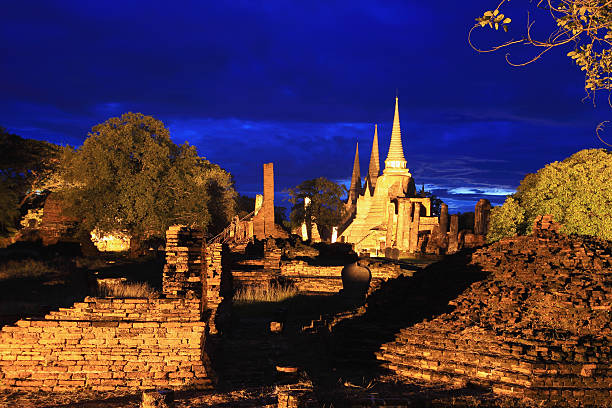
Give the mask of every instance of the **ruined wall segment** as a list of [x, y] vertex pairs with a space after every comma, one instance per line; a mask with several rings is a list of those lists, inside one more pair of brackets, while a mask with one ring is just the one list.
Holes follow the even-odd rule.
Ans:
[[217, 309], [222, 301], [223, 268], [221, 244], [204, 245], [203, 232], [180, 225], [171, 227], [167, 232], [166, 264], [163, 274], [163, 297], [147, 299], [97, 298], [89, 297], [70, 308], [61, 308], [48, 314], [45, 318], [20, 320], [13, 326], [4, 326], [0, 332], [0, 389], [59, 391], [86, 388], [103, 391], [157, 388], [210, 388], [215, 380], [204, 346], [207, 334], [216, 334]]
[[0, 389], [21, 390], [65, 391], [83, 388], [104, 391], [169, 387], [210, 388], [214, 382], [207, 358], [203, 351], [206, 323], [201, 322], [197, 299], [105, 299], [89, 297], [70, 308], [63, 308], [40, 319], [27, 319], [18, 321], [14, 326], [4, 326], [0, 332]]
[[182, 225], [170, 226], [166, 233], [166, 264], [163, 271], [163, 294], [169, 298], [186, 297], [194, 297], [201, 298], [203, 291], [204, 283], [202, 279], [203, 269], [203, 259], [205, 247], [202, 231], [189, 228]]
[[457, 307], [451, 312], [401, 330], [393, 341], [382, 345], [378, 357], [386, 367], [404, 377], [464, 384], [470, 382], [490, 386], [495, 393], [528, 398], [545, 405], [602, 406], [612, 401], [612, 327], [610, 319], [612, 308], [612, 291], [609, 283], [612, 278], [612, 243], [594, 238], [557, 235], [558, 227], [550, 219], [541, 217], [535, 224], [549, 229], [536, 229], [534, 235], [507, 239], [478, 250], [473, 254], [471, 264], [491, 274], [486, 280], [475, 283], [450, 304]]

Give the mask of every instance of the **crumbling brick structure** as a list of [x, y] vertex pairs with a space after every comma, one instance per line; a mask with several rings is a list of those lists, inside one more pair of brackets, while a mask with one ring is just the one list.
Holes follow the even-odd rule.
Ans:
[[63, 213], [63, 202], [59, 199], [57, 195], [52, 193], [46, 198], [43, 209], [43, 214], [41, 223], [39, 230], [44, 245], [50, 245], [55, 244], [59, 241], [71, 235], [71, 234], [77, 225], [79, 220], [68, 216]]
[[392, 342], [383, 344], [378, 355], [387, 367], [401, 376], [420, 379], [460, 383], [471, 382], [491, 386], [496, 393], [528, 398], [554, 405], [606, 405], [612, 400], [611, 327], [612, 294], [610, 284], [612, 273], [612, 243], [594, 238], [558, 235], [551, 220], [547, 218], [535, 222], [549, 230], [536, 229], [533, 235], [506, 239], [474, 252], [471, 263], [490, 273], [488, 279], [475, 283], [450, 304], [457, 306], [454, 311], [401, 330]]
[[168, 230], [167, 262], [163, 278], [163, 297], [150, 299], [88, 298], [70, 308], [62, 308], [49, 314], [42, 319], [21, 319], [13, 326], [4, 326], [0, 332], [0, 389], [16, 389], [58, 391], [85, 388], [104, 391], [168, 387], [177, 388], [209, 388], [215, 381], [204, 347], [208, 332], [215, 332], [215, 318], [217, 307], [221, 301], [221, 244], [216, 244], [207, 249], [203, 244], [202, 233], [178, 225]]
[[89, 297], [71, 307], [52, 312], [43, 319], [30, 319], [20, 320], [13, 326], [4, 326], [0, 332], [0, 389], [13, 389], [55, 391], [63, 391], [82, 387], [102, 391], [152, 388], [157, 387], [184, 387], [207, 388], [213, 384], [213, 379], [203, 347], [207, 323], [200, 321], [199, 300], [175, 299], [108, 299]]
[[253, 233], [255, 238], [260, 239], [264, 239], [268, 237], [280, 238], [281, 237], [286, 238], [287, 234], [279, 227], [274, 223], [274, 178], [273, 163], [265, 163], [263, 166], [263, 181], [264, 185], [263, 192], [263, 202], [261, 208], [256, 213], [253, 218]]

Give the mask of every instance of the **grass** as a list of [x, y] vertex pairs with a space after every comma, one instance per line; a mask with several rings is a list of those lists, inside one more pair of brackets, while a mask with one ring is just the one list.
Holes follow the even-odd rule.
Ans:
[[9, 279], [32, 278], [38, 278], [46, 275], [57, 274], [61, 272], [53, 266], [48, 263], [42, 261], [31, 259], [25, 259], [21, 260], [10, 260], [0, 264], [0, 281]]
[[239, 289], [233, 296], [234, 303], [241, 304], [245, 304], [261, 302], [281, 302], [297, 295], [298, 291], [295, 287], [287, 285], [271, 284], [264, 285], [249, 286]]
[[117, 283], [105, 284], [100, 285], [98, 289], [98, 296], [103, 297], [130, 298], [153, 298], [158, 296], [158, 293], [146, 283], [135, 283], [115, 282]]

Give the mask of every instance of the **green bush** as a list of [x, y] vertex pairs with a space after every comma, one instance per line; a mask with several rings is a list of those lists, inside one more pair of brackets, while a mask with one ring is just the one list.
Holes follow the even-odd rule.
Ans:
[[490, 242], [519, 233], [530, 233], [535, 218], [539, 215], [551, 214], [557, 222], [563, 224], [563, 233], [597, 236], [612, 241], [612, 182], [609, 178], [612, 174], [612, 152], [605, 149], [589, 149], [580, 151], [561, 162], [550, 163], [536, 173], [525, 176], [515, 194], [509, 197], [501, 208], [494, 208], [491, 215], [491, 225], [487, 239]]

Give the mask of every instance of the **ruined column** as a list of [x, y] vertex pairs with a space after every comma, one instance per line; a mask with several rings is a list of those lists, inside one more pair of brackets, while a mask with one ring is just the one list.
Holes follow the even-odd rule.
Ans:
[[485, 199], [480, 199], [477, 203], [475, 207], [474, 228], [474, 235], [486, 235], [488, 231], [491, 206], [489, 200]]
[[415, 201], [414, 208], [413, 219], [410, 232], [410, 252], [416, 252], [418, 248], [418, 239], [420, 223], [420, 211], [421, 203]]
[[274, 235], [275, 230], [274, 217], [274, 182], [273, 163], [266, 163], [263, 165], [264, 169], [264, 187], [263, 192], [264, 196], [263, 200], [264, 222], [264, 230], [265, 236], [269, 236]]
[[402, 230], [403, 228], [403, 233], [401, 246], [404, 251], [409, 251], [410, 247], [410, 235], [412, 220], [412, 203], [408, 201], [405, 204], [404, 209], [405, 217], [404, 215]]
[[439, 220], [440, 232], [444, 237], [448, 231], [448, 206], [446, 203], [442, 203], [441, 206], [441, 211]]
[[391, 248], [393, 244], [394, 230], [394, 217], [395, 209], [393, 203], [387, 203], [387, 226], [385, 242], [385, 248]]
[[457, 214], [453, 214], [450, 218], [450, 224], [449, 241], [447, 253], [450, 254], [457, 252], [458, 248], [458, 221], [459, 219]]
[[395, 245], [401, 250], [405, 249], [402, 246], [403, 242], [404, 228], [406, 213], [405, 215], [406, 202], [403, 200], [398, 200], [398, 218], [396, 228], [396, 232]]

